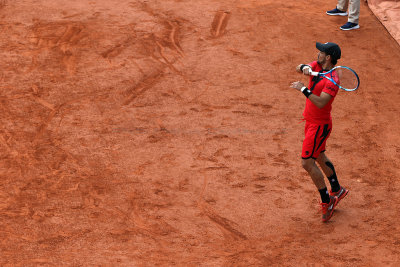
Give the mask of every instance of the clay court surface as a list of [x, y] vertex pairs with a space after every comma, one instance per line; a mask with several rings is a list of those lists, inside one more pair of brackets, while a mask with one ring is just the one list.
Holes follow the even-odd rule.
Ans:
[[[400, 113], [400, 47], [362, 0], [360, 30], [345, 32], [338, 30], [347, 18], [325, 16], [325, 11], [333, 8], [336, 1], [208, 0], [119, 1], [115, 0], [79, 1], [22, 0], [18, 1], [1, 1], [0, 18], [0, 156], [0, 266], [400, 266], [399, 191]], [[299, 162], [305, 123], [301, 121], [305, 97], [288, 86], [297, 79], [307, 83], [307, 78], [295, 72], [296, 65], [316, 60], [315, 42], [337, 42], [342, 47], [342, 58], [338, 64], [353, 67], [360, 74], [361, 86], [357, 92], [339, 92], [333, 106], [333, 132], [327, 144], [327, 153], [334, 163], [341, 183], [350, 190], [348, 197], [341, 202], [329, 223], [322, 223], [319, 208], [319, 194]]]

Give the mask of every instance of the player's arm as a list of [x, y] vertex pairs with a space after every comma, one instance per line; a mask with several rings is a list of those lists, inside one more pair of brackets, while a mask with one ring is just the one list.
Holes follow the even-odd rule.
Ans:
[[322, 92], [320, 96], [315, 95], [302, 83], [298, 81], [291, 83], [291, 87], [296, 89], [300, 91], [315, 105], [319, 108], [323, 108], [331, 99], [333, 97], [329, 94], [325, 92]]
[[323, 92], [322, 92], [320, 96], [318, 96], [314, 94], [310, 94], [308, 98], [311, 102], [319, 108], [322, 108], [330, 101], [332, 97], [330, 94]]

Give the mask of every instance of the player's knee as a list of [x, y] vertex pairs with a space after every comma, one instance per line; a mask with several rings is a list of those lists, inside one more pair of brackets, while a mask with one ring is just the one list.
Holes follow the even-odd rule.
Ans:
[[302, 159], [301, 163], [303, 168], [308, 172], [310, 172], [314, 163], [314, 162], [308, 159], [306, 160], [307, 159]]
[[329, 161], [329, 160], [325, 154], [325, 153], [322, 152], [322, 154], [321, 152], [317, 159], [318, 163], [324, 163], [328, 161]]

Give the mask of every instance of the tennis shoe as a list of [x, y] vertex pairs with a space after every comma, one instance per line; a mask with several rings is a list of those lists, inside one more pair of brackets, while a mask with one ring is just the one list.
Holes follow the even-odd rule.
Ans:
[[338, 202], [338, 197], [334, 196], [330, 196], [330, 202], [328, 203], [321, 203], [322, 215], [322, 221], [325, 222], [326, 222], [332, 217], [334, 209], [336, 206]]
[[327, 11], [326, 13], [327, 15], [338, 16], [346, 16], [349, 14], [345, 11], [342, 11], [336, 8], [335, 9]]
[[329, 194], [331, 196], [336, 196], [338, 198], [338, 202], [337, 204], [348, 194], [349, 190], [341, 186], [339, 190], [340, 191], [334, 192], [333, 193], [330, 189]]
[[346, 31], [351, 30], [358, 29], [361, 27], [358, 24], [350, 22], [347, 22], [347, 23], [340, 27], [340, 29]]

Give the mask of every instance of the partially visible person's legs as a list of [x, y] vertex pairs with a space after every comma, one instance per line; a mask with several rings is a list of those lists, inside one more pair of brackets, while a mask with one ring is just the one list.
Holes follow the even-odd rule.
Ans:
[[338, 0], [338, 3], [335, 9], [327, 11], [326, 14], [330, 15], [339, 16], [347, 16], [348, 14], [348, 19], [347, 23], [341, 26], [340, 29], [346, 31], [360, 28], [359, 23], [360, 4], [360, 0]]
[[[337, 9], [341, 10], [342, 11], [346, 11], [348, 8], [349, 0], [342, 0], [338, 0]], [[353, 0], [350, 0], [351, 1]]]
[[348, 11], [349, 15], [348, 18], [348, 22], [354, 23], [355, 24], [359, 24], [360, 5], [360, 0], [349, 0], [349, 6]]
[[348, 0], [338, 0], [338, 5], [333, 9], [326, 12], [327, 15], [338, 16], [346, 16], [349, 14], [346, 12], [348, 4]]
[[346, 30], [344, 31], [351, 30], [352, 30], [360, 28], [359, 23], [360, 4], [360, 0], [348, 0], [349, 2], [348, 15], [348, 22], [340, 27], [341, 30]]

